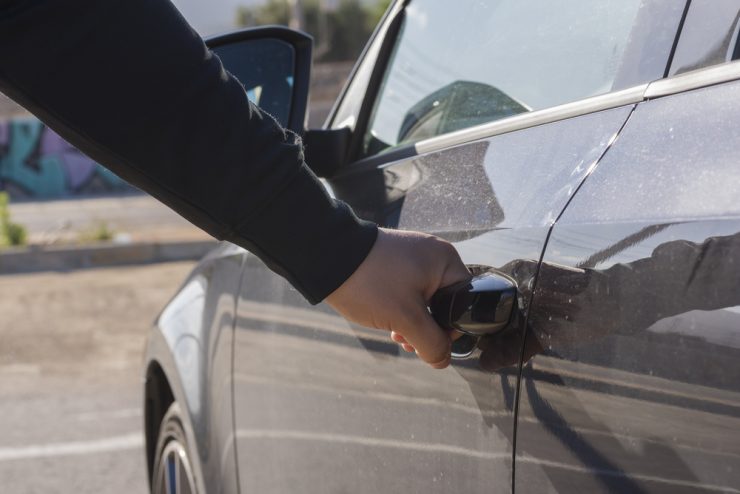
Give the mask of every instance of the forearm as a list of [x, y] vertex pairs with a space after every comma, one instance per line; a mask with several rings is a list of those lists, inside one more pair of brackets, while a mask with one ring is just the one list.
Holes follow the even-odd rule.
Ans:
[[301, 141], [249, 102], [241, 85], [228, 74], [167, 0], [91, 0], [0, 2], [0, 89], [28, 108], [66, 139], [129, 182], [150, 193], [217, 238], [228, 240], [250, 249], [288, 279], [312, 302], [318, 302], [346, 279], [369, 251], [376, 236], [375, 226], [359, 222], [348, 208], [331, 200], [303, 162]]

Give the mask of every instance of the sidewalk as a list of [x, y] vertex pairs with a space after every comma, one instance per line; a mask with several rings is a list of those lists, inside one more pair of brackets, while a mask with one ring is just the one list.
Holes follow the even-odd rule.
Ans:
[[[55, 270], [67, 270], [92, 267], [199, 259], [216, 244], [215, 240], [151, 197], [143, 195], [10, 203], [11, 220], [22, 225], [28, 230], [28, 247], [0, 250], [0, 274]], [[103, 242], [90, 241], [102, 228], [112, 235], [112, 240]]]
[[29, 235], [29, 244], [42, 245], [60, 244], [74, 242], [104, 224], [118, 238], [118, 242], [151, 242], [204, 240], [212, 238], [197, 228], [150, 196], [142, 194], [113, 197], [56, 200], [33, 202], [13, 202], [10, 206], [11, 221], [21, 224], [27, 228]]

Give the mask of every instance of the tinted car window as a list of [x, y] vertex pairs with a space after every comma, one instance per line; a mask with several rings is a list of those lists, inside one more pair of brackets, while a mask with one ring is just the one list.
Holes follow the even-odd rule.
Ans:
[[642, 0], [457, 0], [411, 0], [363, 140], [363, 155], [371, 155], [388, 148], [525, 112], [544, 108], [611, 91]]

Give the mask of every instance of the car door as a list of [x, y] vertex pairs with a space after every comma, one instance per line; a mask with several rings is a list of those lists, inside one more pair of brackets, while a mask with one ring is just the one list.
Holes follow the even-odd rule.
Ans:
[[[639, 84], [662, 76], [683, 6], [650, 1], [651, 8], [664, 7], [663, 16], [644, 18], [643, 1], [585, 1], [526, 5], [514, 0], [449, 2], [445, 0], [394, 2], [358, 65], [327, 126], [352, 132], [348, 163], [326, 181], [333, 195], [350, 203], [358, 214], [385, 226], [426, 231], [453, 241], [466, 264], [498, 269], [518, 284], [517, 313], [507, 331], [489, 339], [461, 341], [477, 348], [469, 359], [459, 359], [443, 372], [433, 370], [392, 343], [387, 334], [349, 324], [324, 305], [310, 306], [282, 279], [268, 271], [254, 256], [247, 255], [237, 308], [234, 354], [235, 436], [241, 492], [452, 492], [508, 492], [512, 491], [515, 398], [522, 336], [536, 270], [550, 227], [579, 186], [616, 137], [645, 88]], [[639, 50], [652, 21], [657, 41]], [[634, 52], [649, 58], [638, 63], [626, 56]], [[610, 18], [606, 26], [595, 21]]]
[[525, 359], [534, 356], [524, 366], [516, 445], [516, 492], [567, 492], [701, 493], [740, 491], [740, 383], [740, 116], [740, 80], [692, 90], [740, 77], [739, 61], [650, 85], [646, 95], [654, 98], [637, 106], [621, 134], [556, 223], [546, 249], [530, 311]]

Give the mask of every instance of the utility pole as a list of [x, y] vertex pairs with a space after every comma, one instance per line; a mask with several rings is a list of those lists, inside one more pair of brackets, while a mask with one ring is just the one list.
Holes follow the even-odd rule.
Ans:
[[303, 11], [302, 0], [287, 0], [290, 10], [290, 19], [289, 26], [290, 28], [305, 31], [305, 20]]

